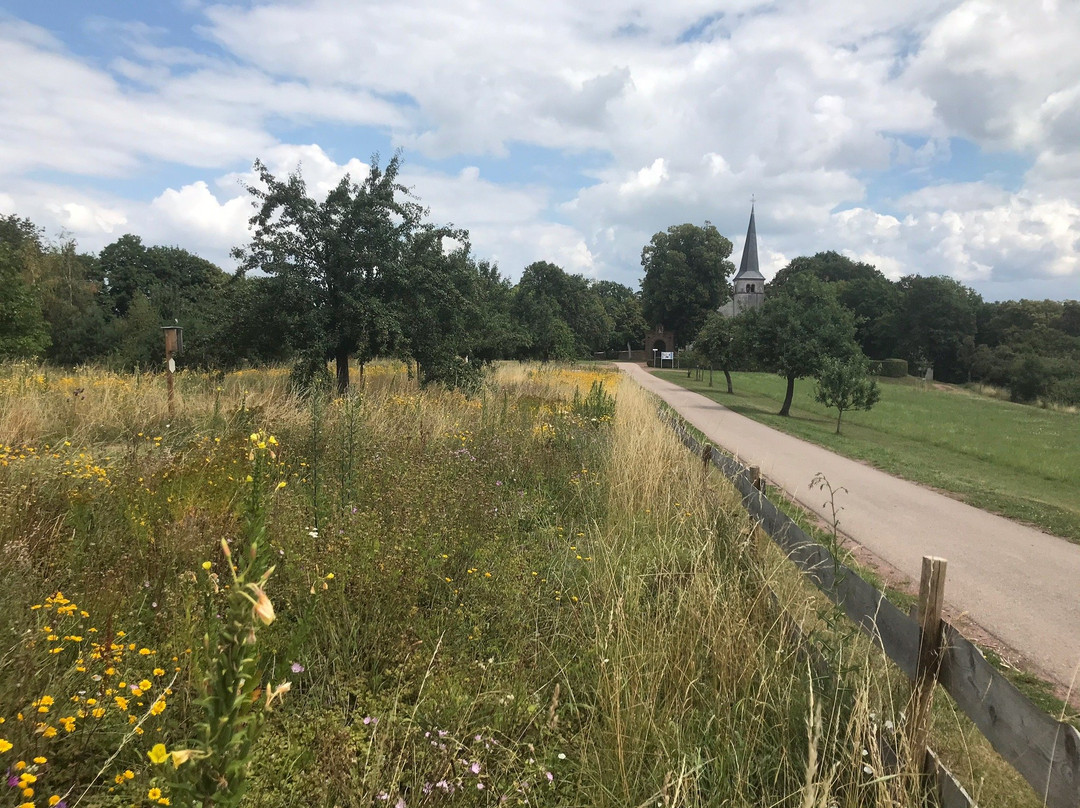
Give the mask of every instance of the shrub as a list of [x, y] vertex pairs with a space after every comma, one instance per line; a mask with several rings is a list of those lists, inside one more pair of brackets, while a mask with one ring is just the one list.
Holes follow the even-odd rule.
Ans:
[[889, 378], [905, 378], [908, 374], [908, 363], [905, 359], [890, 358], [880, 361], [880, 375]]

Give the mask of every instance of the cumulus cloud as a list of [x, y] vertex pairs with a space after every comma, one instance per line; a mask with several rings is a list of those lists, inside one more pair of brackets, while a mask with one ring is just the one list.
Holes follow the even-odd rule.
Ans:
[[[112, 59], [83, 59], [43, 28], [0, 18], [0, 58], [9, 70], [0, 92], [0, 163], [8, 204], [93, 241], [127, 228], [219, 255], [246, 236], [251, 159], [258, 156], [280, 177], [300, 166], [311, 193], [322, 196], [346, 174], [364, 179], [373, 131], [406, 149], [405, 179], [436, 219], [467, 227], [477, 254], [495, 259], [511, 274], [542, 257], [581, 272], [636, 285], [641, 247], [654, 233], [676, 223], [712, 221], [740, 247], [752, 194], [757, 196], [761, 264], [768, 276], [793, 256], [832, 248], [876, 264], [889, 275], [937, 271], [995, 290], [1028, 277], [1061, 284], [1080, 279], [1074, 252], [1080, 191], [1080, 6], [1059, 0], [1018, 4], [1009, 0], [813, 0], [738, 0], [723, 5], [697, 0], [644, 4], [557, 0], [543, 5], [517, 0], [457, 6], [421, 0], [373, 0], [360, 15], [350, 0], [268, 1], [255, 4], [213, 3], [189, 6], [205, 23], [187, 40], [139, 20], [99, 25], [96, 35], [115, 44]], [[597, 154], [583, 182], [508, 181], [485, 169], [524, 145], [564, 155]], [[1031, 167], [1016, 183], [958, 182], [951, 174], [951, 138], [965, 138], [977, 150], [1019, 153]], [[126, 200], [99, 189], [96, 176], [134, 176], [146, 166], [186, 166], [186, 175]], [[889, 172], [905, 172], [905, 183], [887, 203], [872, 196], [873, 179]], [[83, 180], [56, 182], [52, 200], [29, 178], [42, 168]], [[318, 127], [335, 125], [335, 160]], [[351, 153], [341, 149], [341, 131], [358, 133]]]

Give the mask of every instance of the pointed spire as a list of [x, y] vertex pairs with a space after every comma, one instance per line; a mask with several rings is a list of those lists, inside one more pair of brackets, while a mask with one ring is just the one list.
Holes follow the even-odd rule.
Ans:
[[753, 200], [748, 228], [739, 269], [733, 279], [759, 279], [764, 280], [764, 276], [760, 273], [758, 259], [754, 205]]

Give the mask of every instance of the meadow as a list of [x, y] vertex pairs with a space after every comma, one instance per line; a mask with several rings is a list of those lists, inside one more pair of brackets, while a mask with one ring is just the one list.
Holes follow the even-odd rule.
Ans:
[[901, 477], [939, 489], [973, 505], [1024, 522], [1076, 542], [1080, 542], [1080, 418], [1075, 412], [1037, 408], [983, 396], [958, 387], [928, 384], [916, 379], [878, 379], [882, 399], [868, 412], [844, 412], [841, 436], [835, 434], [836, 412], [814, 401], [814, 380], [804, 379], [797, 381], [790, 417], [777, 416], [784, 394], [784, 379], [769, 373], [732, 373], [734, 394], [726, 394], [722, 374], [714, 374], [714, 387], [709, 387], [707, 370], [699, 380], [683, 371], [659, 371], [665, 378], [709, 397], [740, 414]]
[[[727, 482], [702, 468], [657, 419], [656, 401], [605, 367], [507, 364], [495, 368], [477, 397], [418, 386], [404, 366], [380, 362], [348, 398], [294, 394], [285, 369], [177, 375], [177, 414], [168, 418], [162, 377], [10, 365], [0, 368], [0, 763], [0, 805], [529, 806], [880, 806], [917, 803], [922, 785], [911, 772], [887, 772], [872, 737], [902, 726], [904, 688], [808, 589], [756, 532]], [[1021, 805], [1015, 778], [954, 732], [949, 764], [976, 783], [984, 805]], [[833, 675], [815, 675], [779, 617], [782, 608], [815, 628]]]

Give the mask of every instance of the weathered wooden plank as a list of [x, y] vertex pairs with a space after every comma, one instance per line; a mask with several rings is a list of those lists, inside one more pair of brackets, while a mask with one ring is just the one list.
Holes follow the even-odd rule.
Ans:
[[939, 808], [976, 808], [976, 803], [956, 778], [944, 765], [933, 751], [928, 748], [927, 753], [927, 769], [934, 773], [937, 786]]
[[1050, 716], [1032, 703], [987, 662], [979, 650], [950, 625], [945, 624], [945, 649], [938, 680], [993, 746], [1031, 785], [1049, 808], [1078, 808], [1080, 804], [1080, 735], [1075, 728]]

